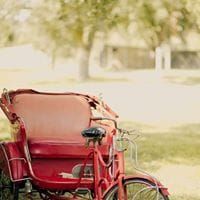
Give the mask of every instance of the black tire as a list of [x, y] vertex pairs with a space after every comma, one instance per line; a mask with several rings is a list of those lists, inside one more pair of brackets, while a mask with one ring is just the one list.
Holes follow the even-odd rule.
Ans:
[[0, 200], [18, 200], [18, 189], [17, 185], [13, 184], [8, 176], [1, 170], [0, 171]]
[[[158, 191], [156, 188], [155, 184], [147, 180], [141, 179], [131, 178], [133, 179], [129, 179], [125, 180], [124, 185], [126, 188], [127, 196], [127, 200], [169, 200], [168, 196], [165, 196], [160, 189]], [[114, 185], [105, 195], [103, 199], [106, 200], [118, 200], [118, 185]]]

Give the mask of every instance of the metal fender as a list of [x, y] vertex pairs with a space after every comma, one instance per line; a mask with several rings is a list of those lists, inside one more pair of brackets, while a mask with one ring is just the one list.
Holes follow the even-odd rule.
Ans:
[[153, 183], [159, 187], [163, 195], [167, 196], [171, 193], [168, 192], [168, 188], [163, 185], [159, 180], [154, 177], [138, 173], [137, 174], [130, 176], [126, 176], [125, 179], [127, 180], [132, 178], [146, 180], [152, 183]]
[[[166, 196], [170, 195], [168, 191], [168, 188], [165, 187], [161, 184], [162, 183], [155, 178], [147, 175], [139, 174], [140, 173], [130, 176], [125, 176], [123, 179], [123, 180], [136, 179], [144, 180], [145, 182], [145, 180], [158, 186], [161, 192], [164, 196]], [[109, 188], [108, 187], [104, 193], [104, 196], [106, 196], [107, 192], [116, 185], [118, 184], [118, 181], [115, 181]]]

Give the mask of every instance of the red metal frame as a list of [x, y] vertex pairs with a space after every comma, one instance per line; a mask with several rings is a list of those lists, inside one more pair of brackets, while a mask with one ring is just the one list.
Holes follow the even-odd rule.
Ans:
[[[124, 190], [123, 183], [124, 179], [135, 178], [141, 178], [152, 182], [158, 185], [164, 195], [168, 195], [167, 189], [162, 186], [160, 182], [150, 177], [139, 174], [126, 177], [124, 169], [124, 153], [121, 151], [116, 151], [113, 147], [114, 139], [117, 129], [117, 125], [116, 118], [119, 116], [114, 112], [106, 104], [99, 101], [97, 97], [75, 93], [42, 93], [32, 90], [19, 90], [10, 92], [4, 91], [0, 100], [0, 106], [12, 124], [13, 123], [19, 123], [19, 128], [16, 140], [13, 146], [17, 148], [15, 153], [9, 157], [8, 153], [5, 148], [9, 143], [2, 143], [0, 146], [0, 154], [1, 160], [4, 156], [3, 166], [0, 162], [0, 168], [7, 169], [10, 177], [13, 182], [19, 182], [30, 179], [33, 184], [37, 186], [37, 188], [53, 190], [64, 190], [68, 189], [70, 190], [82, 187], [88, 188], [94, 192], [94, 200], [102, 200], [107, 192], [115, 185], [118, 184], [120, 189], [118, 191], [118, 198], [122, 200], [126, 199], [126, 193]], [[91, 116], [91, 121], [100, 121], [100, 124], [106, 124], [102, 122], [108, 120], [114, 123], [113, 128], [108, 140], [108, 147], [113, 152], [111, 161], [108, 157], [103, 156], [100, 146], [95, 142], [89, 146], [86, 155], [84, 156], [83, 165], [80, 178], [69, 178], [65, 179], [59, 178], [47, 178], [37, 174], [37, 170], [33, 169], [33, 165], [25, 127], [22, 120], [14, 111], [12, 105], [12, 101], [15, 96], [22, 93], [33, 94], [58, 95], [73, 95], [82, 96], [87, 99], [89, 104], [99, 110], [103, 109], [104, 117], [96, 118]], [[93, 162], [94, 176], [93, 180], [83, 178], [83, 171], [85, 166], [88, 161]], [[58, 196], [52, 194], [51, 199], [76, 199], [76, 194], [71, 198], [56, 197]], [[21, 168], [13, 169], [12, 165], [14, 161], [20, 163]], [[19, 170], [21, 170], [21, 174], [17, 177], [13, 174], [13, 170]]]

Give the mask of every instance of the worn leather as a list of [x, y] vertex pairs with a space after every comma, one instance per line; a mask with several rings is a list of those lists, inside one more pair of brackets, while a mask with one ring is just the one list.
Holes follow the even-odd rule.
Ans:
[[19, 94], [14, 97], [13, 102], [13, 108], [17, 115], [22, 118], [24, 122], [28, 138], [28, 139], [49, 140], [55, 140], [66, 141], [70, 142], [72, 141], [85, 142], [81, 135], [81, 131], [86, 128], [89, 127], [91, 114], [90, 107], [86, 99], [83, 97], [75, 95], [55, 95], [33, 94]]

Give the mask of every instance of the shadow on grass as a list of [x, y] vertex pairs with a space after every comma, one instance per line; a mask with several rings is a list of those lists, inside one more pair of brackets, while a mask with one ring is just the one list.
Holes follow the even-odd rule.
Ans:
[[164, 78], [169, 82], [177, 84], [186, 85], [192, 86], [193, 85], [199, 85], [200, 83], [200, 77], [193, 76], [181, 77], [172, 76], [168, 76]]

